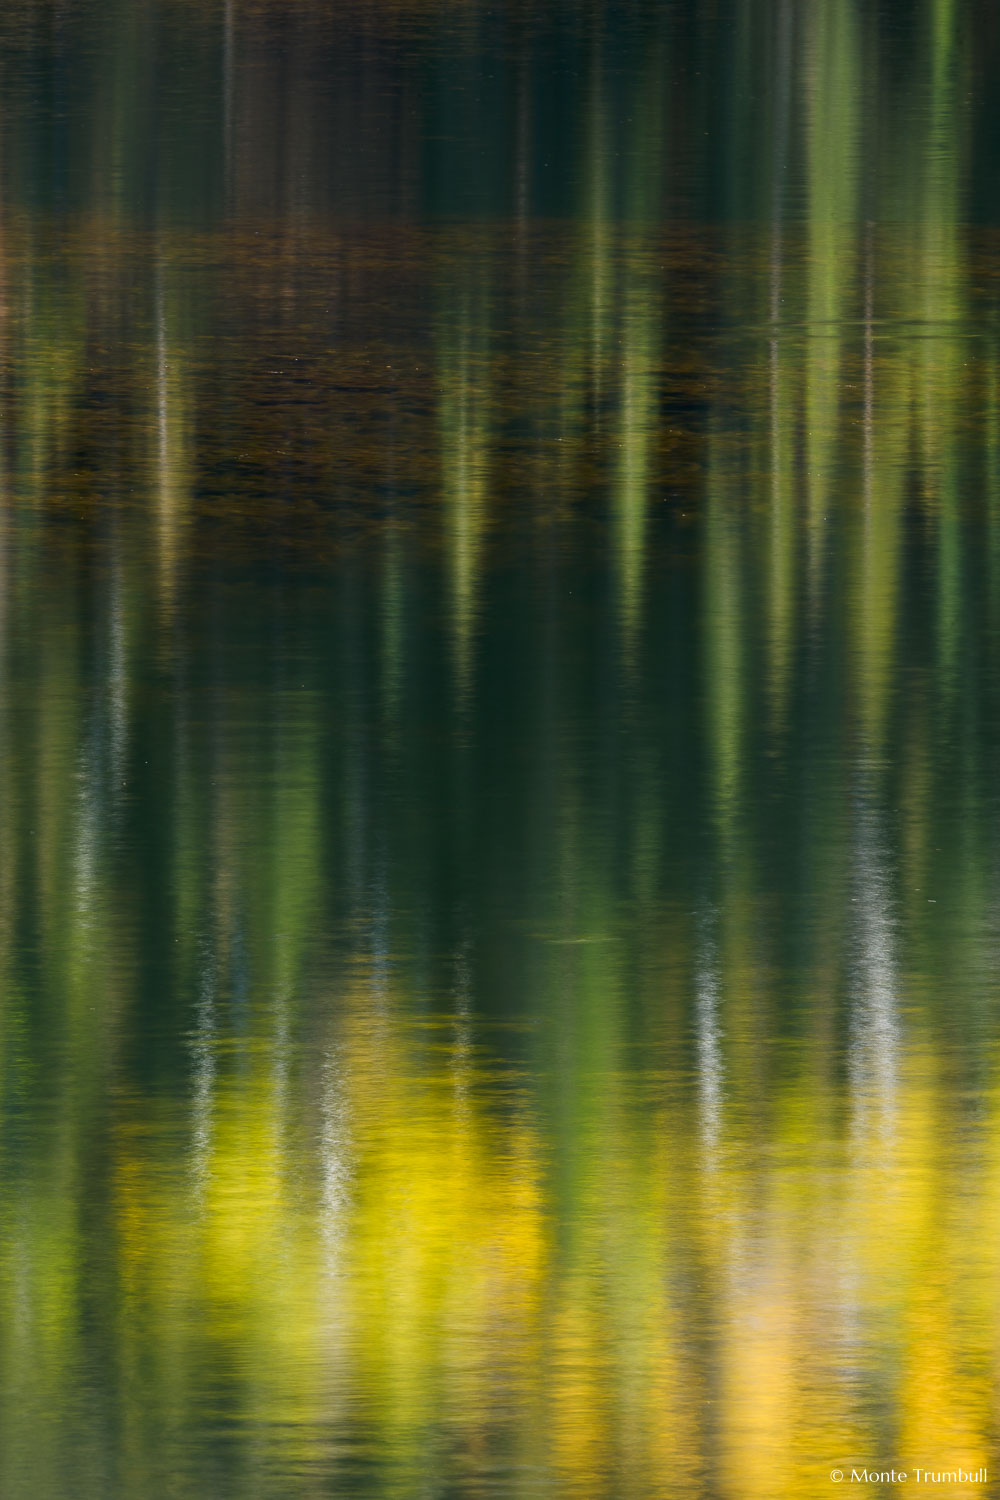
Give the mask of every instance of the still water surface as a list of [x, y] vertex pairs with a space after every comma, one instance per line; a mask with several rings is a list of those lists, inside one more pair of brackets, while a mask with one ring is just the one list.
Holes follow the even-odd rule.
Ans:
[[[0, 1494], [7, 1500], [281, 1500], [290, 1496], [814, 1499], [850, 1466], [996, 1469], [1000, 1362], [1000, 299], [993, 10], [959, 1], [507, 6], [160, 0], [97, 5], [26, 0], [3, 13], [0, 284]], [[988, 1494], [979, 1480], [936, 1493]]]

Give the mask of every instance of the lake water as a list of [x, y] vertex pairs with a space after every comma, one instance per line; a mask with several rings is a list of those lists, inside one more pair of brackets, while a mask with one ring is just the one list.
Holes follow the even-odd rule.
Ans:
[[417, 1500], [816, 1500], [860, 1470], [979, 1474], [935, 1484], [938, 1495], [996, 1494], [1000, 1358], [1000, 12], [971, 0], [619, 0], [347, 0], [17, 0], [0, 17], [0, 1488], [3, 1500]]

